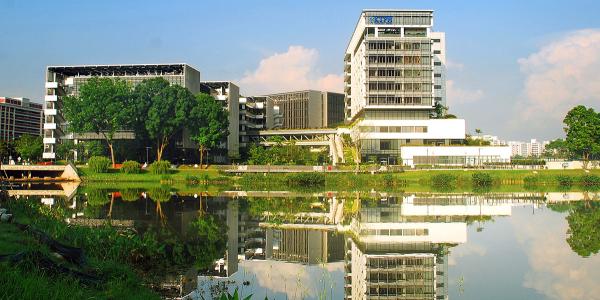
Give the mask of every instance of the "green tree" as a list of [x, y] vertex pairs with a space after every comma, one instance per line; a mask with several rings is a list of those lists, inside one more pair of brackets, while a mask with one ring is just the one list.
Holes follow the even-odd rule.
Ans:
[[586, 201], [575, 204], [573, 209], [571, 209], [567, 219], [569, 226], [567, 234], [567, 242], [573, 251], [579, 255], [585, 257], [598, 253], [600, 249], [600, 204], [596, 201]]
[[103, 137], [107, 144], [110, 152], [112, 163], [116, 164], [113, 146], [114, 142], [114, 136], [116, 132], [127, 128], [130, 121], [131, 112], [128, 105], [131, 97], [131, 88], [124, 80], [101, 77], [92, 77], [80, 87], [79, 96], [73, 96], [65, 97], [63, 103], [63, 109], [64, 115], [68, 123], [68, 128], [75, 133], [93, 132]]
[[546, 145], [543, 156], [546, 157], [558, 158], [565, 159], [570, 158], [570, 153], [566, 143], [563, 139], [555, 139]]
[[196, 95], [196, 103], [192, 110], [191, 109], [189, 120], [190, 120], [189, 127], [191, 138], [193, 140], [198, 144], [200, 155], [200, 165], [202, 169], [203, 158], [206, 151], [216, 146], [223, 138], [227, 137], [229, 124], [228, 119], [228, 114], [220, 103], [216, 101], [213, 97], [208, 94], [201, 93], [201, 94]]
[[566, 133], [566, 147], [572, 153], [581, 157], [583, 161], [584, 168], [587, 168], [591, 155], [600, 153], [600, 116], [591, 108], [587, 108], [580, 104], [569, 111], [563, 121], [565, 125], [564, 129]]
[[196, 103], [196, 100], [193, 94], [185, 88], [177, 85], [172, 85], [163, 88], [154, 95], [150, 96], [150, 103], [144, 123], [148, 136], [157, 144], [157, 160], [162, 160], [163, 153], [173, 136], [180, 132], [189, 125], [189, 116]]
[[0, 140], [0, 161], [4, 161], [4, 159], [8, 159], [11, 156], [15, 156], [16, 154], [14, 147], [14, 142], [4, 140]]
[[133, 96], [130, 105], [134, 112], [131, 117], [132, 128], [134, 129], [137, 140], [141, 141], [143, 144], [148, 145], [149, 141], [148, 133], [146, 129], [146, 118], [154, 97], [160, 97], [161, 92], [171, 84], [163, 78], [158, 77], [156, 78], [147, 79], [136, 85], [133, 91]]
[[80, 143], [76, 144], [71, 140], [66, 140], [61, 143], [57, 145], [56, 151], [57, 157], [61, 159], [68, 160], [69, 158], [73, 158], [73, 152], [76, 151], [81, 155], [83, 155], [84, 149], [83, 144]]
[[42, 156], [43, 150], [43, 141], [41, 136], [24, 135], [16, 140], [15, 145], [15, 149], [21, 157], [22, 159], [27, 160], [31, 160], [36, 161]]

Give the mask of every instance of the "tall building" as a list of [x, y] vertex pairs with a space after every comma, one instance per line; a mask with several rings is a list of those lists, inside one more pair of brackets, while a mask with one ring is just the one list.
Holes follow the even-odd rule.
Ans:
[[[446, 104], [446, 74], [445, 33], [433, 31], [433, 10], [384, 10], [366, 9], [361, 13], [354, 32], [347, 47], [344, 59], [345, 102], [347, 122], [353, 124], [351, 133], [354, 140], [359, 141], [363, 160], [371, 160], [392, 164], [401, 164], [402, 160], [400, 148], [407, 146], [426, 146], [411, 152], [411, 162], [414, 155], [429, 160], [432, 148], [440, 148], [435, 155], [444, 158], [451, 157], [451, 161], [466, 164], [472, 155], [463, 151], [462, 147], [431, 147], [438, 146], [462, 145], [466, 136], [465, 121], [460, 119], [433, 118], [445, 113], [443, 108]], [[492, 160], [501, 160], [501, 154], [491, 154]]]
[[40, 136], [42, 132], [43, 115], [42, 104], [32, 103], [28, 98], [18, 98], [0, 97], [0, 140], [8, 141], [16, 139], [23, 135], [29, 135]]
[[266, 127], [269, 129], [308, 129], [334, 127], [344, 121], [344, 99], [342, 94], [330, 92], [324, 92], [313, 90], [305, 90], [303, 91], [297, 91], [266, 95], [267, 100], [266, 115]]
[[509, 141], [508, 144], [511, 148], [511, 156], [534, 157], [540, 157], [544, 153], [546, 145], [550, 142], [548, 141], [539, 142], [535, 139], [531, 139], [529, 142], [515, 141]]
[[[101, 139], [99, 135], [94, 133], [76, 134], [69, 131], [61, 110], [62, 106], [62, 97], [67, 96], [78, 96], [80, 87], [92, 77], [105, 77], [122, 79], [133, 85], [138, 84], [144, 80], [150, 78], [162, 77], [172, 84], [176, 84], [185, 87], [195, 94], [200, 92], [200, 72], [187, 64], [143, 64], [139, 65], [94, 65], [72, 66], [49, 66], [46, 71], [45, 90], [45, 115], [43, 136], [44, 140], [44, 148], [43, 159], [55, 159], [55, 145], [65, 139]], [[135, 138], [130, 130], [116, 134], [115, 139], [130, 139]], [[193, 147], [192, 142], [183, 140], [182, 147]]]

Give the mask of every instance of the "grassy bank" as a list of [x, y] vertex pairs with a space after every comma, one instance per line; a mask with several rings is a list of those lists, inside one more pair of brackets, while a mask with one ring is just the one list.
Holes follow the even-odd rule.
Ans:
[[[43, 270], [42, 266], [47, 266], [39, 259], [45, 259], [53, 261], [62, 266], [74, 269], [73, 264], [55, 258], [48, 247], [37, 240], [30, 234], [19, 229], [14, 224], [6, 223], [0, 223], [0, 255], [10, 255], [20, 252], [33, 253], [36, 257], [29, 257], [17, 263], [5, 262], [0, 262], [0, 284], [2, 290], [0, 298], [5, 299], [160, 299], [159, 295], [144, 286], [143, 281], [137, 274], [133, 272], [131, 266], [110, 257], [99, 257], [92, 251], [85, 251], [87, 262], [84, 272], [93, 274], [101, 279], [96, 283], [82, 282], [78, 277], [66, 273], [54, 272], [50, 269]], [[46, 231], [51, 221], [48, 217], [37, 213], [33, 207], [23, 204], [14, 205], [3, 202], [2, 207], [8, 207], [19, 223], [28, 224]], [[64, 235], [74, 235], [67, 225], [62, 228]]]
[[116, 169], [110, 169], [108, 173], [97, 173], [93, 172], [88, 168], [83, 166], [78, 168], [78, 171], [80, 176], [84, 182], [136, 182], [140, 183], [147, 182], [155, 183], [159, 182], [174, 183], [200, 183], [225, 184], [229, 182], [231, 178], [220, 174], [218, 170], [214, 169], [180, 168], [170, 170], [169, 174], [153, 174], [145, 170], [138, 174], [129, 174], [123, 173]]

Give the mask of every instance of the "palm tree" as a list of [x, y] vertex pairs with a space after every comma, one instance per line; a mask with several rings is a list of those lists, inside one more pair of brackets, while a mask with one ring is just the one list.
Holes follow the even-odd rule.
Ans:
[[478, 128], [476, 129], [475, 130], [476, 133], [479, 137], [478, 142], [480, 146], [482, 143], [482, 138], [481, 133], [482, 135], [482, 130]]

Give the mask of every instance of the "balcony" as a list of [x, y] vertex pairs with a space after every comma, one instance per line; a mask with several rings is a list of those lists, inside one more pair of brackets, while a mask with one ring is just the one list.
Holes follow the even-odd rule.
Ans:
[[44, 100], [49, 102], [52, 101], [57, 101], [57, 95], [45, 95]]
[[57, 110], [55, 109], [45, 109], [44, 112], [45, 115], [57, 115]]
[[45, 84], [45, 88], [50, 89], [54, 89], [58, 88], [58, 82], [46, 82]]
[[46, 144], [55, 144], [56, 142], [56, 138], [43, 138], [43, 143]]
[[56, 123], [44, 123], [44, 129], [56, 129], [57, 127]]

